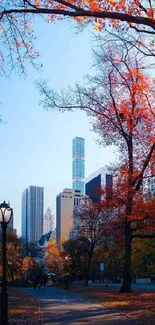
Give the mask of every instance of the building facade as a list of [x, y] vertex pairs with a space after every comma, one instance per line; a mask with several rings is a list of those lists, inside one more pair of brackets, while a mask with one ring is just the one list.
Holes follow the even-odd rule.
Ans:
[[107, 199], [112, 197], [112, 193], [113, 179], [111, 174], [107, 172], [109, 171], [108, 170], [104, 168], [100, 168], [89, 176], [86, 180], [85, 183], [85, 189], [86, 195], [88, 195], [91, 200], [95, 203], [97, 203], [101, 202], [103, 194], [103, 191], [105, 191], [106, 200]]
[[85, 175], [85, 139], [80, 137], [76, 137], [73, 139], [72, 146], [72, 185], [73, 189], [78, 190], [80, 190], [83, 195], [85, 192], [85, 185], [84, 181]]
[[22, 197], [22, 228], [21, 235], [22, 233], [22, 238], [27, 242], [28, 239], [27, 234], [27, 221], [28, 205], [28, 196], [27, 198], [28, 189], [27, 189], [23, 192]]
[[56, 242], [59, 243], [62, 238], [68, 239], [73, 226], [73, 220], [74, 208], [79, 204], [81, 199], [83, 196], [80, 190], [69, 189], [67, 188], [63, 190], [63, 192], [56, 196]]
[[[12, 216], [11, 221], [10, 219], [10, 223], [9, 221], [7, 228], [8, 227], [10, 231], [14, 231], [14, 232], [17, 230], [13, 229], [13, 225], [14, 221], [13, 223], [14, 219], [14, 216]], [[10, 203], [10, 201], [8, 201], [8, 205], [11, 206]]]
[[50, 208], [47, 208], [47, 209], [44, 215], [43, 220], [43, 234], [45, 234], [49, 233], [49, 232], [54, 230], [54, 219]]
[[22, 238], [28, 242], [36, 242], [40, 239], [41, 235], [43, 232], [43, 220], [44, 200], [44, 188], [42, 187], [35, 186], [31, 186], [23, 192], [22, 201]]
[[155, 177], [154, 175], [150, 176], [152, 175], [149, 176], [145, 178], [144, 178], [142, 187], [143, 189], [143, 199], [145, 200], [149, 200], [151, 196], [154, 196], [155, 194]]

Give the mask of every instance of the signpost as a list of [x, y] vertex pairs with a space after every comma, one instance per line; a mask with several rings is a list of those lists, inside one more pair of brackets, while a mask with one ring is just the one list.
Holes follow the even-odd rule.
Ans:
[[102, 261], [100, 264], [100, 271], [103, 272], [104, 270], [104, 263]]

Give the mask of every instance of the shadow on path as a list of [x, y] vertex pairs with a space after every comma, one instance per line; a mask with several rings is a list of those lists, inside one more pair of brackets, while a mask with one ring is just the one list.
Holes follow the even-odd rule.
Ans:
[[103, 306], [98, 303], [69, 291], [65, 291], [54, 288], [50, 288], [38, 290], [36, 290], [29, 288], [28, 291], [39, 299], [41, 308], [43, 313], [42, 321], [42, 325], [53, 325], [51, 324], [60, 325], [96, 325], [132, 325], [137, 325], [141, 323], [129, 319], [125, 316], [121, 314], [117, 311]]

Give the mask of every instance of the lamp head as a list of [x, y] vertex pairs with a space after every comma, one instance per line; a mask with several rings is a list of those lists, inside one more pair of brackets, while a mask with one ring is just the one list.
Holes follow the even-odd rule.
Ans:
[[0, 204], [0, 223], [3, 223], [8, 224], [10, 221], [13, 215], [13, 210], [4, 200], [4, 202]]

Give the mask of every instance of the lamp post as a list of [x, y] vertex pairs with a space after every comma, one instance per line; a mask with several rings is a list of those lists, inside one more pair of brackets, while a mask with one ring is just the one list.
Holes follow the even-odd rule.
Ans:
[[8, 296], [7, 289], [6, 270], [6, 233], [7, 225], [10, 221], [12, 216], [13, 216], [13, 209], [11, 209], [9, 205], [4, 201], [1, 205], [0, 203], [0, 220], [2, 231], [2, 283], [1, 296], [0, 294], [1, 299], [0, 304], [1, 302], [1, 317], [0, 324], [3, 325], [8, 325]]
[[28, 283], [27, 279], [27, 277], [28, 273], [27, 275], [28, 269], [29, 268], [26, 268], [24, 274], [24, 280], [26, 287]]
[[65, 256], [66, 266], [66, 274], [65, 285], [65, 289], [68, 290], [68, 274], [67, 276], [68, 268], [68, 256]]

